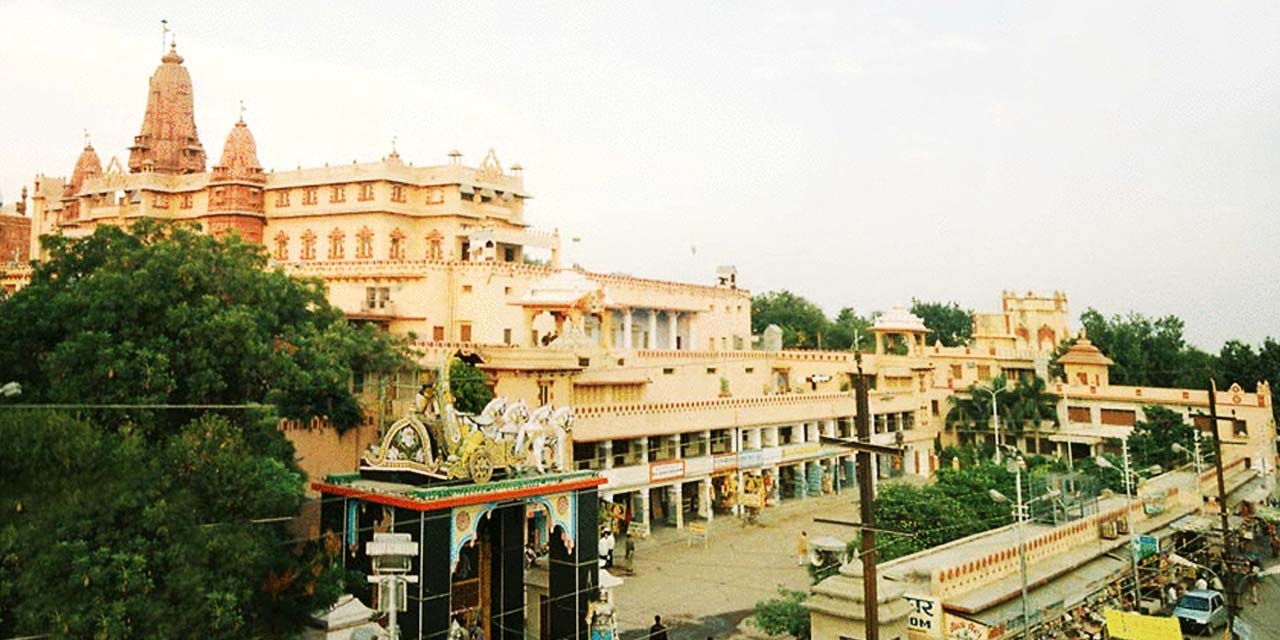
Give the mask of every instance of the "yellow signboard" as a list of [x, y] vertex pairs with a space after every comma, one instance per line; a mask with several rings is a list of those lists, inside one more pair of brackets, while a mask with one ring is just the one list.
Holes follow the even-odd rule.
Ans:
[[1108, 630], [1110, 637], [1120, 640], [1182, 640], [1182, 635], [1177, 618], [1169, 617], [1148, 616], [1136, 613], [1107, 609], [1104, 613]]

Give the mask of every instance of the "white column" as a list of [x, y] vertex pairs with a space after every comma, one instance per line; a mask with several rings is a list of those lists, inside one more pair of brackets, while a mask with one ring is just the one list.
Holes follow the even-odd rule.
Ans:
[[624, 310], [623, 323], [623, 348], [627, 350], [632, 349], [633, 336], [632, 335], [632, 310], [628, 308]]
[[651, 515], [651, 490], [646, 486], [639, 489], [640, 500], [640, 504], [642, 512], [642, 521], [646, 530], [652, 533], [653, 525]]
[[612, 440], [604, 440], [598, 448], [599, 453], [602, 457], [601, 466], [602, 469], [613, 469], [613, 463]]
[[683, 514], [683, 501], [682, 488], [683, 482], [680, 481], [671, 486], [673, 498], [672, 503], [672, 508], [674, 512], [675, 520], [675, 525], [677, 529], [682, 529], [684, 525]]
[[701, 348], [697, 341], [697, 337], [695, 331], [695, 324], [696, 314], [690, 314], [688, 320], [688, 350], [697, 350]]
[[657, 310], [651, 308], [648, 313], [648, 331], [646, 348], [651, 349], [657, 349]]
[[707, 477], [702, 480], [700, 484], [699, 509], [698, 515], [710, 522], [713, 516], [712, 500], [714, 493], [711, 477]]
[[677, 333], [679, 312], [672, 311], [668, 311], [669, 327], [669, 343], [668, 348], [671, 350], [677, 350]]

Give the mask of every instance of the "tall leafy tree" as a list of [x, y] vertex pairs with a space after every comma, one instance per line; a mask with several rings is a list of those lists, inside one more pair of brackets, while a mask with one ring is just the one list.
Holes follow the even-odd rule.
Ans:
[[1143, 409], [1146, 420], [1135, 423], [1133, 430], [1128, 438], [1128, 445], [1134, 467], [1141, 469], [1153, 465], [1158, 465], [1165, 470], [1172, 468], [1177, 461], [1186, 459], [1173, 451], [1173, 444], [1177, 443], [1189, 451], [1194, 447], [1194, 427], [1184, 421], [1181, 414], [1161, 406], [1147, 406]]
[[818, 348], [821, 335], [827, 331], [829, 322], [822, 309], [812, 302], [790, 291], [784, 290], [761, 293], [752, 297], [752, 331], [756, 334], [762, 333], [769, 325], [774, 324], [780, 327], [783, 333], [783, 347], [788, 348]]
[[454, 358], [450, 361], [449, 372], [450, 390], [454, 397], [456, 407], [461, 411], [468, 413], [478, 413], [492, 400], [494, 396], [488, 375], [477, 367], [463, 360]]
[[[349, 386], [356, 371], [388, 371], [406, 363], [401, 342], [385, 333], [348, 323], [341, 312], [326, 301], [322, 282], [297, 280], [279, 271], [268, 271], [265, 251], [233, 236], [220, 240], [188, 228], [143, 221], [128, 230], [102, 225], [88, 238], [47, 237], [50, 259], [36, 266], [31, 283], [0, 306], [0, 336], [8, 348], [0, 351], [0, 371], [22, 384], [28, 402], [168, 404], [203, 404], [272, 403], [285, 417], [327, 416], [339, 430], [359, 423], [362, 411]], [[148, 430], [170, 428], [194, 418], [190, 413], [115, 412], [101, 419]]]
[[[51, 238], [51, 259], [37, 267], [31, 285], [0, 303], [0, 372], [22, 384], [25, 402], [132, 406], [61, 413], [0, 411], [0, 636], [43, 634], [69, 638], [292, 637], [309, 611], [333, 601], [345, 577], [318, 541], [297, 540], [284, 526], [302, 505], [302, 475], [294, 464], [292, 448], [274, 424], [279, 416], [328, 416], [338, 428], [356, 423], [361, 412], [349, 384], [355, 371], [388, 372], [408, 362], [401, 343], [383, 333], [351, 325], [325, 300], [321, 285], [269, 270], [261, 249], [232, 237], [220, 240], [187, 229], [147, 222], [128, 230], [103, 226], [85, 239]], [[229, 405], [214, 411], [172, 406]]]
[[874, 347], [874, 336], [870, 330], [876, 316], [866, 317], [858, 315], [852, 307], [846, 307], [841, 309], [834, 321], [830, 324], [823, 342], [824, 348], [836, 350], [846, 350], [859, 349], [865, 351], [871, 351]]
[[946, 346], [961, 346], [966, 344], [972, 339], [973, 325], [973, 311], [964, 309], [956, 302], [927, 302], [912, 298], [911, 312], [920, 317], [931, 332], [931, 340], [936, 339]]
[[1187, 365], [1187, 344], [1183, 335], [1184, 321], [1174, 316], [1153, 319], [1138, 313], [1130, 313], [1126, 316], [1114, 315], [1109, 319], [1091, 307], [1082, 314], [1081, 321], [1090, 340], [1116, 363], [1109, 370], [1112, 384], [1143, 386], [1172, 387], [1182, 376]]

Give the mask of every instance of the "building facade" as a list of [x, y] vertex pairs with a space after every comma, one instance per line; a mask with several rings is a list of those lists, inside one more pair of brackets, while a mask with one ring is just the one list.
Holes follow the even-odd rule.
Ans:
[[[727, 266], [701, 285], [563, 268], [559, 233], [534, 229], [526, 217], [527, 192], [521, 165], [504, 166], [492, 149], [473, 167], [455, 150], [440, 164], [414, 165], [393, 151], [374, 162], [271, 171], [260, 166], [254, 137], [243, 117], [232, 124], [212, 168], [194, 123], [194, 85], [184, 60], [173, 46], [151, 76], [142, 124], [124, 163], [114, 156], [104, 166], [94, 146], [86, 143], [67, 178], [38, 175], [31, 188], [29, 256], [39, 261], [41, 235], [85, 236], [99, 225], [120, 225], [144, 218], [198, 225], [212, 234], [235, 233], [264, 247], [274, 268], [325, 280], [330, 301], [354, 320], [416, 337], [425, 371], [460, 353], [492, 375], [496, 394], [532, 405], [573, 405], [578, 415], [572, 433], [575, 466], [599, 471], [606, 481], [599, 491], [643, 529], [739, 511], [748, 486], [767, 504], [845, 489], [853, 482], [850, 453], [828, 439], [851, 437], [856, 410], [851, 388], [859, 370], [852, 353], [752, 348], [750, 295]], [[903, 457], [878, 456], [876, 476], [929, 475], [937, 468], [937, 446], [979, 440], [991, 434], [946, 429], [951, 399], [995, 377], [1047, 376], [1052, 352], [1070, 334], [1067, 296], [1003, 293], [1000, 313], [976, 314], [974, 341], [967, 347], [929, 346], [923, 322], [903, 309], [891, 309], [876, 321], [876, 351], [863, 357], [861, 373], [869, 383], [873, 440], [903, 446]], [[1208, 400], [1205, 392], [1112, 386], [1095, 363], [1067, 361], [1068, 381], [1051, 381], [1049, 391], [1062, 396], [1060, 426], [1045, 424], [1017, 443], [1031, 452], [1090, 455], [1125, 433], [1149, 403], [1195, 412]], [[369, 423], [339, 436], [322, 424], [281, 423], [299, 450], [302, 467], [314, 478], [351, 469], [383, 424], [406, 410], [420, 377], [411, 372], [388, 379], [355, 380], [368, 402]], [[1247, 393], [1238, 387], [1222, 392], [1219, 405], [1237, 413], [1249, 448], [1232, 447], [1258, 464], [1275, 464], [1269, 388]], [[7, 269], [5, 285], [20, 286], [30, 269]]]

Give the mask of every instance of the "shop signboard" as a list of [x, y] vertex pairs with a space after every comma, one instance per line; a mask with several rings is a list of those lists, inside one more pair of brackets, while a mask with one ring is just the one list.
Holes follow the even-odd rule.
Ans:
[[813, 456], [820, 452], [821, 443], [811, 442], [806, 443], [784, 446], [781, 452], [781, 458], [784, 460], [791, 460]]
[[1134, 537], [1133, 542], [1134, 548], [1139, 561], [1143, 560], [1151, 556], [1159, 553], [1159, 537], [1143, 534]]
[[1168, 492], [1161, 490], [1159, 491], [1154, 491], [1143, 496], [1143, 510], [1146, 515], [1151, 516], [1163, 514], [1167, 510]]
[[903, 598], [907, 601], [910, 607], [908, 614], [908, 636], [910, 640], [939, 639], [943, 638], [943, 619], [942, 607], [940, 599], [922, 595], [904, 594]]
[[739, 467], [739, 462], [738, 453], [729, 453], [727, 454], [719, 454], [713, 457], [713, 473], [718, 473], [731, 471]]
[[991, 629], [987, 625], [948, 613], [944, 615], [945, 633], [946, 640], [985, 640], [990, 637]]
[[1132, 612], [1126, 612], [1107, 608], [1104, 612], [1109, 637], [1121, 640], [1179, 640], [1183, 638], [1180, 628], [1178, 619], [1174, 617], [1150, 616]]
[[737, 454], [737, 463], [739, 468], [746, 469], [754, 469], [763, 466], [764, 459], [762, 450], [754, 449], [752, 450], [746, 450], [742, 451]]
[[775, 465], [782, 461], [782, 452], [780, 448], [773, 447], [768, 449], [762, 450], [763, 456], [763, 466], [770, 466]]
[[656, 482], [683, 478], [685, 474], [685, 460], [668, 460], [651, 463], [649, 468], [650, 482]]

